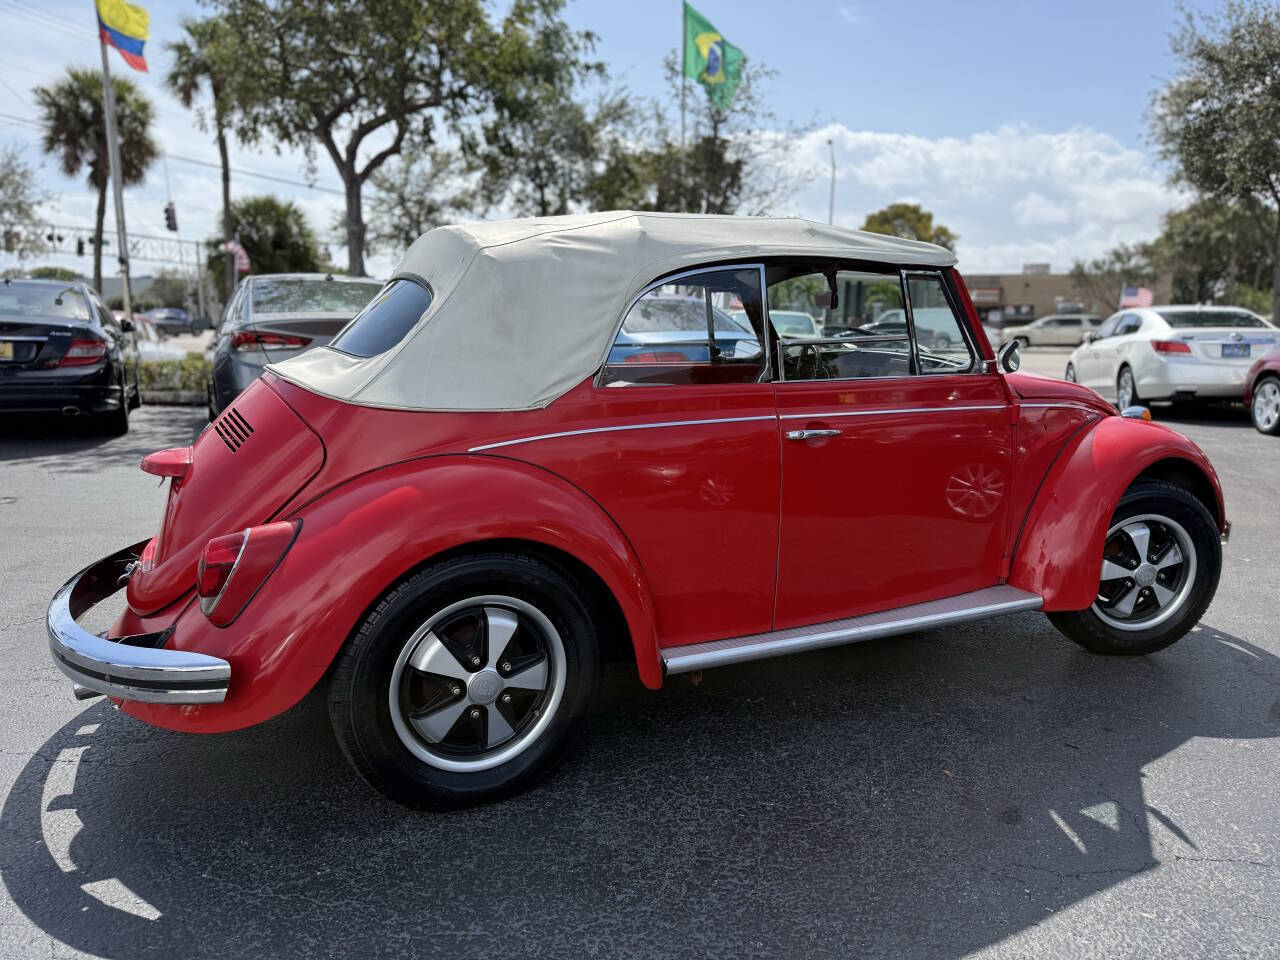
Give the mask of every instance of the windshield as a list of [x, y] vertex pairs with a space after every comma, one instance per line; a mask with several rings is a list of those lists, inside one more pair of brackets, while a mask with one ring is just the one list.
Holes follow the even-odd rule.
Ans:
[[354, 282], [319, 279], [262, 279], [252, 282], [252, 310], [254, 314], [279, 313], [333, 313], [353, 316], [365, 307], [383, 286], [376, 282]]
[[[706, 303], [701, 299], [690, 297], [646, 297], [640, 300], [627, 316], [623, 331], [628, 334], [670, 331], [706, 332]], [[718, 332], [750, 335], [748, 329], [723, 312], [712, 307], [714, 329]]]
[[1220, 309], [1204, 309], [1200, 310], [1184, 310], [1156, 311], [1173, 328], [1197, 328], [1201, 327], [1220, 328], [1264, 328], [1268, 325], [1258, 317], [1242, 310]]
[[9, 281], [0, 286], [0, 316], [11, 317], [55, 317], [87, 321], [91, 319], [90, 307], [86, 299], [78, 290], [55, 283], [28, 283]]

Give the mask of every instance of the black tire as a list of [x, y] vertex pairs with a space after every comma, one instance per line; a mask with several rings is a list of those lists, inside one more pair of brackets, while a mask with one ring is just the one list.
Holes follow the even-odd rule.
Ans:
[[1065, 381], [1074, 383], [1078, 382], [1077, 379], [1073, 364], [1069, 363], [1066, 368], [1064, 376]]
[[1250, 415], [1255, 428], [1261, 433], [1272, 436], [1280, 435], [1280, 415], [1268, 422], [1265, 418], [1272, 414], [1272, 408], [1268, 405], [1265, 413], [1263, 409], [1263, 405], [1259, 402], [1262, 398], [1261, 394], [1265, 394], [1269, 401], [1272, 389], [1280, 389], [1280, 377], [1268, 375], [1258, 379], [1253, 388], [1253, 397], [1250, 406]]
[[101, 415], [100, 420], [102, 431], [111, 436], [122, 436], [127, 434], [129, 429], [129, 414], [130, 406], [127, 392], [123, 386], [120, 390], [120, 404], [117, 409]]
[[[581, 599], [585, 591], [566, 571], [543, 560], [522, 554], [494, 552], [455, 558], [436, 563], [406, 578], [389, 592], [366, 617], [339, 656], [331, 674], [328, 700], [329, 716], [342, 751], [367, 783], [392, 800], [413, 808], [443, 810], [499, 800], [535, 785], [555, 769], [577, 736], [595, 688], [599, 669], [598, 643], [590, 616]], [[411, 750], [396, 727], [407, 728], [407, 722], [392, 718], [391, 684], [414, 634], [433, 617], [474, 597], [505, 596], [533, 606], [554, 627], [563, 650], [564, 684], [550, 721], [511, 758], [487, 769], [460, 772], [437, 767]], [[424, 742], [416, 748], [431, 754], [432, 748]]]
[[1100, 615], [1098, 602], [1083, 611], [1047, 613], [1048, 618], [1062, 634], [1092, 652], [1107, 655], [1142, 655], [1151, 653], [1173, 644], [1195, 626], [1214, 597], [1221, 570], [1221, 547], [1218, 528], [1207, 506], [1183, 487], [1161, 481], [1141, 481], [1133, 485], [1120, 500], [1111, 520], [1112, 529], [1129, 518], [1151, 515], [1163, 516], [1177, 523], [1188, 536], [1195, 553], [1195, 571], [1184, 596], [1171, 617], [1149, 628], [1118, 629]]
[[[1128, 407], [1142, 404], [1142, 400], [1138, 392], [1135, 378], [1130, 367], [1126, 364], [1121, 366], [1117, 373], [1116, 386], [1116, 408], [1122, 411]], [[1127, 402], [1121, 394], [1123, 381], [1127, 373], [1131, 386]]]

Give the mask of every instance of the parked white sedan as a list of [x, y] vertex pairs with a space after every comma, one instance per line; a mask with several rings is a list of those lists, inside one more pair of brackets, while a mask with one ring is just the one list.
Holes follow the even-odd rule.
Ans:
[[1280, 330], [1245, 308], [1225, 306], [1159, 306], [1127, 309], [1113, 315], [1070, 355], [1064, 378], [1090, 387], [1122, 408], [1152, 400], [1240, 399], [1243, 395], [1246, 374], [1255, 359], [1280, 344]]

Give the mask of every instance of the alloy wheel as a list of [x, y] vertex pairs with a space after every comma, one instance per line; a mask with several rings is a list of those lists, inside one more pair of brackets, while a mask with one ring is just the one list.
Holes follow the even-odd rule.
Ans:
[[1167, 620], [1187, 601], [1194, 585], [1197, 562], [1196, 552], [1189, 534], [1179, 523], [1163, 515], [1147, 514], [1125, 519], [1108, 531], [1105, 543], [1099, 590], [1092, 609], [1107, 625], [1120, 630], [1133, 631], [1149, 629]]
[[1264, 432], [1273, 432], [1280, 421], [1280, 381], [1269, 378], [1258, 385], [1252, 400], [1252, 411], [1254, 423], [1257, 429]]
[[1122, 410], [1134, 404], [1136, 392], [1132, 371], [1127, 367], [1122, 369], [1119, 375], [1117, 389], [1117, 406]]
[[403, 745], [433, 767], [456, 772], [475, 772], [492, 768], [513, 758], [533, 743], [549, 724], [563, 696], [566, 678], [566, 659], [561, 637], [551, 621], [531, 603], [509, 596], [477, 596], [448, 605], [419, 626], [406, 641], [393, 669], [389, 687], [391, 720]]

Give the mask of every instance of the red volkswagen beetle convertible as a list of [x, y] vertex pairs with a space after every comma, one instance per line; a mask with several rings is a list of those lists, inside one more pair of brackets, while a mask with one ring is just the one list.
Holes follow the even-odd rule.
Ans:
[[[323, 681], [338, 741], [364, 779], [397, 801], [431, 808], [492, 799], [535, 782], [551, 769], [581, 725], [603, 652], [623, 643], [651, 689], [670, 675], [1009, 613], [1042, 609], [1067, 637], [1100, 654], [1145, 654], [1173, 643], [1195, 624], [1215, 593], [1227, 523], [1216, 473], [1198, 447], [1170, 429], [1115, 412], [1088, 388], [1012, 372], [1016, 355], [994, 357], [948, 250], [791, 219], [744, 219], [621, 212], [435, 229], [414, 243], [393, 278], [329, 345], [272, 366], [189, 447], [148, 455], [141, 468], [172, 480], [159, 534], [88, 567], [57, 592], [47, 615], [52, 655], [83, 697], [104, 692], [134, 717], [175, 731], [222, 732], [258, 723], [287, 709]], [[74, 618], [126, 583], [128, 606], [106, 638], [87, 633]], [[809, 314], [819, 335], [790, 340], [772, 325], [769, 311]], [[929, 343], [916, 336], [914, 314], [929, 311]], [[905, 323], [876, 324], [891, 311]]]

